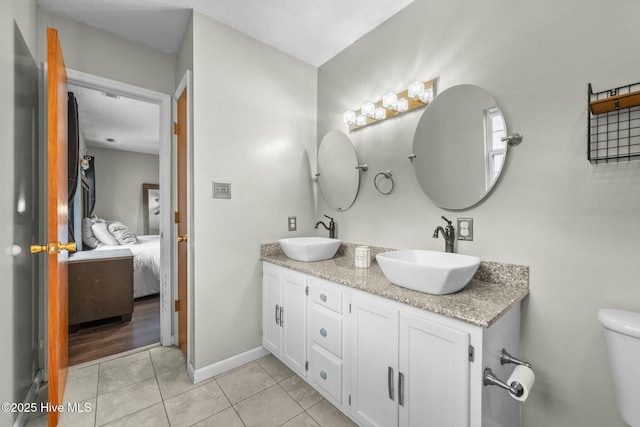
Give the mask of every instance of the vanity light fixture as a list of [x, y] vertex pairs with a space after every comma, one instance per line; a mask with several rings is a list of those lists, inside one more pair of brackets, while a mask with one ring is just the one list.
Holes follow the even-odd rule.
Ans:
[[422, 82], [418, 81], [410, 84], [405, 91], [397, 93], [390, 92], [385, 94], [380, 101], [363, 103], [359, 111], [346, 111], [343, 115], [343, 122], [349, 125], [350, 131], [397, 116], [398, 115], [428, 105], [433, 99], [435, 95], [435, 80]]

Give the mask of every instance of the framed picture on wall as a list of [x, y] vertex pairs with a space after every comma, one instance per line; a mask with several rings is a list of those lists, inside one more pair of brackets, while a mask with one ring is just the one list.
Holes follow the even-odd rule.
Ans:
[[143, 199], [144, 227], [144, 235], [155, 235], [159, 234], [160, 220], [160, 199], [159, 184], [142, 183]]

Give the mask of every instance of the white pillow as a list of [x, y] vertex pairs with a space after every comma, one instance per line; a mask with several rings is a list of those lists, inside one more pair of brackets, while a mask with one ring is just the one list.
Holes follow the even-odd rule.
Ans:
[[93, 218], [85, 217], [82, 222], [82, 240], [84, 244], [90, 248], [96, 248], [100, 242], [95, 236], [92, 229], [93, 224], [99, 221], [97, 218]]
[[97, 222], [90, 226], [96, 238], [102, 243], [109, 246], [116, 246], [120, 244], [113, 235], [109, 232], [107, 224], [104, 222]]
[[137, 244], [138, 242], [137, 236], [127, 227], [119, 221], [112, 221], [108, 223], [108, 230], [115, 238], [121, 245], [128, 244]]

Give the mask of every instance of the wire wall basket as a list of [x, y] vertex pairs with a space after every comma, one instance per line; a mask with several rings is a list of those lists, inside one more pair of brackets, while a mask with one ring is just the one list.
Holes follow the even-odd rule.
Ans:
[[588, 85], [588, 98], [589, 102], [587, 151], [588, 159], [592, 164], [607, 163], [615, 163], [625, 161], [640, 160], [640, 82], [616, 88], [594, 93], [591, 84]]

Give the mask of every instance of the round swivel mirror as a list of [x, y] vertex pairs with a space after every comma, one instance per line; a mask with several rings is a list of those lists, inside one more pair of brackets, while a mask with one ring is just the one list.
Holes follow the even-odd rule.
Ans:
[[344, 211], [351, 207], [355, 200], [359, 189], [359, 177], [358, 162], [353, 144], [347, 135], [337, 130], [332, 130], [327, 133], [322, 140], [318, 152], [318, 181], [321, 192], [325, 200], [330, 207], [338, 211]]
[[456, 210], [468, 208], [478, 203], [490, 192], [500, 175], [507, 156], [507, 143], [501, 139], [507, 136], [506, 125], [502, 114], [492, 96], [481, 88], [471, 85], [458, 85], [445, 90], [436, 97], [425, 110], [417, 126], [413, 146], [415, 172], [423, 190], [433, 203], [442, 208]]

